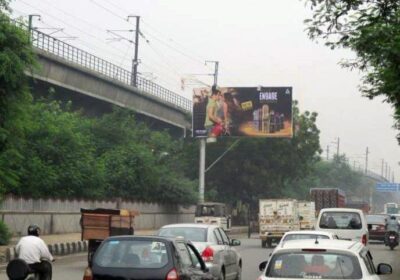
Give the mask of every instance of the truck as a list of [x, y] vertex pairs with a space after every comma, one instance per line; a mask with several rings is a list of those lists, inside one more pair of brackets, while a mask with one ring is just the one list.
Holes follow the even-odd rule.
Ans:
[[384, 214], [398, 214], [399, 212], [398, 204], [393, 202], [388, 202], [390, 203], [385, 203], [384, 206]]
[[349, 208], [358, 209], [362, 210], [364, 214], [369, 214], [370, 210], [370, 207], [369, 202], [365, 201], [349, 201], [349, 199], [346, 203], [346, 208]]
[[310, 189], [310, 194], [311, 200], [315, 202], [316, 214], [318, 215], [321, 209], [328, 208], [342, 208], [346, 206], [346, 197], [345, 192], [338, 188], [314, 188]]
[[298, 204], [300, 224], [300, 230], [312, 230], [315, 228], [316, 216], [315, 206], [315, 202], [311, 201], [299, 201]]
[[298, 201], [294, 199], [259, 199], [259, 234], [261, 241], [261, 246], [264, 248], [268, 246], [270, 248], [273, 242], [279, 242], [283, 236], [285, 232], [296, 230], [300, 230], [300, 222], [298, 210]]
[[216, 225], [222, 228], [226, 231], [229, 231], [231, 227], [231, 217], [228, 213], [226, 205], [224, 203], [212, 202], [206, 202], [197, 204], [195, 214], [195, 220], [194, 218], [195, 223], [199, 223]]
[[81, 217], [80, 221], [81, 229], [81, 240], [88, 240], [88, 261], [89, 263], [93, 255], [103, 240], [110, 236], [121, 235], [134, 235], [134, 218], [139, 215], [139, 211], [131, 211], [124, 209], [106, 209], [102, 208], [92, 209], [85, 209], [81, 208]]

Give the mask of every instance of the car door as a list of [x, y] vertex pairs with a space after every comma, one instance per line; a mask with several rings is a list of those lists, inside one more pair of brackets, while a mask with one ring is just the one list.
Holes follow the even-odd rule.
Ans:
[[219, 233], [220, 232], [223, 242], [225, 245], [225, 252], [227, 256], [226, 269], [226, 278], [229, 279], [233, 278], [237, 273], [237, 268], [236, 263], [237, 265], [237, 257], [236, 250], [233, 249], [230, 245], [230, 241], [228, 237], [225, 232], [220, 228], [218, 228]]
[[369, 275], [365, 278], [368, 279], [374, 280], [378, 280], [380, 279], [376, 272], [375, 265], [374, 265], [372, 256], [370, 252], [366, 249], [360, 253], [360, 255], [367, 269]]
[[190, 269], [192, 273], [192, 279], [212, 280], [213, 278], [211, 272], [207, 269], [205, 264], [202, 259], [195, 246], [191, 244], [186, 244], [191, 258], [192, 260], [192, 266]]
[[229, 258], [228, 245], [226, 245], [224, 241], [220, 232], [219, 228], [214, 228], [213, 233], [216, 239], [218, 244], [212, 247], [216, 250], [216, 254], [218, 254], [218, 257], [213, 262], [217, 262], [220, 267], [224, 266], [227, 269], [229, 269], [229, 265], [230, 261]]

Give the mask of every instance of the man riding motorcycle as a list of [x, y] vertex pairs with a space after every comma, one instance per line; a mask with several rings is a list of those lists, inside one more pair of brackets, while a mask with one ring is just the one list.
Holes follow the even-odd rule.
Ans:
[[40, 275], [40, 280], [51, 280], [52, 276], [52, 267], [50, 263], [54, 259], [44, 241], [39, 237], [40, 233], [40, 228], [36, 225], [30, 225], [27, 230], [28, 236], [22, 237], [16, 246], [16, 251], [18, 258], [23, 260], [29, 265], [30, 269]]
[[391, 216], [389, 220], [386, 221], [385, 230], [386, 228], [385, 239], [385, 245], [388, 245], [389, 241], [389, 236], [391, 233], [395, 233], [396, 238], [396, 242], [398, 242], [399, 234], [399, 224], [395, 216]]

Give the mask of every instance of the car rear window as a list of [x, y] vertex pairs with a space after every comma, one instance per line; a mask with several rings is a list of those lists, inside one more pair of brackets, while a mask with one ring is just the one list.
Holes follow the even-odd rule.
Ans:
[[289, 234], [285, 236], [284, 241], [296, 240], [311, 239], [329, 239], [329, 237], [325, 235], [315, 234]]
[[385, 224], [385, 220], [386, 218], [385, 216], [373, 215], [367, 215], [366, 218], [368, 224]]
[[305, 278], [310, 279], [362, 279], [362, 273], [359, 262], [356, 256], [346, 254], [322, 252], [287, 252], [285, 253], [278, 253], [274, 255], [268, 265], [266, 272], [266, 277], [277, 278], [288, 278], [301, 279]]
[[147, 240], [111, 240], [106, 242], [98, 250], [94, 259], [94, 264], [95, 264], [101, 267], [118, 268], [152, 268], [152, 269], [164, 267], [169, 261], [166, 244], [164, 242]]
[[206, 242], [207, 240], [207, 228], [183, 227], [170, 227], [166, 228], [161, 228], [158, 234], [159, 236], [172, 237], [182, 237], [186, 240], [189, 240], [193, 242]]
[[360, 215], [358, 213], [350, 212], [324, 212], [321, 217], [320, 222], [319, 224], [320, 228], [329, 229], [334, 229], [351, 230], [360, 229], [362, 228], [362, 224]]

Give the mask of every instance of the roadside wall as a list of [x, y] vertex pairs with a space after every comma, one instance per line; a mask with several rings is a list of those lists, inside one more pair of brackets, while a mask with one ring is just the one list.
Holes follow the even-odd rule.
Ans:
[[119, 200], [101, 201], [77, 200], [43, 199], [31, 199], [9, 196], [0, 204], [0, 212], [1, 220], [6, 223], [14, 235], [24, 235], [27, 227], [31, 224], [37, 224], [42, 230], [42, 234], [58, 234], [80, 232], [80, 226], [79, 224], [81, 208], [118, 208], [136, 210], [140, 211], [140, 216], [135, 218], [135, 229], [140, 230], [157, 229], [166, 224], [175, 223], [190, 222], [194, 221], [195, 206], [191, 206], [185, 207], [177, 205], [167, 205], [161, 204]]

